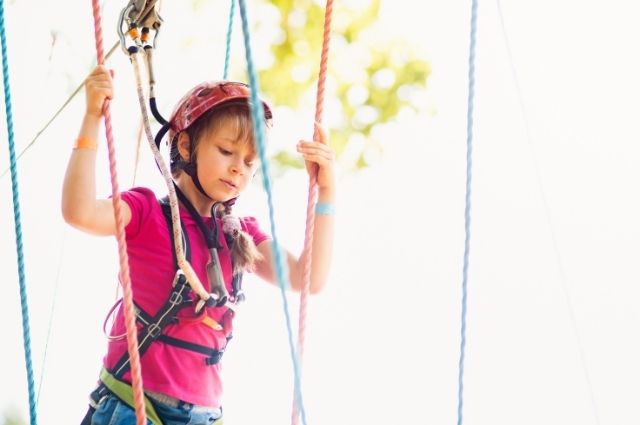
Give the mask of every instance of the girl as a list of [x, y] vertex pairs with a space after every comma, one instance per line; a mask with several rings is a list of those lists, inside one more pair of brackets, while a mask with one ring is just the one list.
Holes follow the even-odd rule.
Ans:
[[[272, 262], [271, 242], [253, 217], [236, 218], [232, 214], [233, 202], [252, 180], [258, 166], [249, 104], [250, 92], [246, 85], [233, 82], [210, 82], [197, 85], [179, 101], [170, 119], [171, 169], [180, 203], [180, 216], [184, 234], [183, 243], [188, 259], [202, 283], [214, 295], [200, 311], [194, 310], [194, 295], [177, 269], [168, 206], [149, 189], [138, 187], [122, 193], [122, 206], [139, 337], [141, 367], [149, 420], [154, 423], [173, 424], [210, 424], [220, 420], [223, 388], [220, 378], [220, 358], [231, 335], [233, 312], [224, 301], [235, 303], [242, 300], [241, 276], [243, 271], [251, 271], [272, 284], [276, 278]], [[113, 79], [105, 67], [99, 65], [86, 80], [86, 112], [68, 166], [63, 186], [62, 211], [65, 220], [78, 229], [95, 235], [115, 235], [116, 227], [111, 199], [96, 198], [95, 171], [96, 149], [104, 101], [113, 97]], [[135, 413], [132, 407], [129, 366], [123, 311], [116, 311], [98, 387], [92, 394], [89, 411], [82, 424], [135, 424]], [[331, 260], [334, 221], [332, 214], [335, 197], [334, 154], [326, 143], [325, 133], [319, 128], [319, 141], [299, 141], [297, 148], [310, 170], [317, 167], [318, 200], [312, 247], [311, 293], [318, 293], [325, 284]], [[287, 252], [289, 279], [294, 290], [300, 290], [302, 283], [302, 266], [298, 258]], [[271, 123], [271, 108], [263, 102], [266, 123]], [[184, 301], [179, 305], [166, 302], [175, 296]]]

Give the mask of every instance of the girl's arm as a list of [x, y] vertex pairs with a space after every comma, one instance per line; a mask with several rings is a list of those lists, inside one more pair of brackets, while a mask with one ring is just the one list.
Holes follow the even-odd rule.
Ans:
[[[317, 167], [318, 204], [333, 207], [335, 202], [336, 189], [334, 167], [334, 154], [332, 150], [326, 143], [326, 136], [324, 130], [318, 126], [319, 141], [302, 141], [298, 143], [297, 150], [304, 156], [309, 172], [314, 172], [312, 168]], [[313, 231], [310, 293], [318, 293], [325, 285], [330, 270], [333, 248], [334, 225], [335, 219], [332, 211], [326, 211], [325, 215], [316, 212]], [[257, 248], [264, 258], [257, 264], [256, 273], [262, 278], [272, 283], [276, 283], [277, 278], [273, 265], [272, 240], [263, 241]], [[290, 282], [293, 290], [300, 291], [303, 284], [303, 266], [301, 257], [297, 258], [287, 251], [287, 258]]]
[[[99, 235], [114, 235], [116, 231], [112, 200], [96, 199], [96, 164], [97, 142], [103, 114], [102, 109], [105, 99], [112, 98], [113, 94], [112, 78], [108, 70], [103, 66], [98, 66], [87, 79], [85, 83], [86, 99], [86, 110], [78, 137], [78, 141], [72, 152], [67, 168], [63, 185], [62, 200], [62, 213], [65, 221], [74, 227], [89, 233]], [[121, 202], [125, 226], [131, 220], [131, 212], [126, 202]]]

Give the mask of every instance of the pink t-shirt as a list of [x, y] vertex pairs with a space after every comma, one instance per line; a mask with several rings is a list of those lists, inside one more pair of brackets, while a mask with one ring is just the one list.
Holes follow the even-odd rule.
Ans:
[[[126, 234], [133, 298], [137, 305], [150, 315], [154, 315], [167, 299], [175, 273], [172, 245], [166, 220], [155, 194], [147, 188], [135, 188], [122, 194], [122, 199], [129, 205], [132, 215], [126, 230]], [[223, 388], [220, 376], [221, 364], [207, 365], [203, 354], [166, 344], [155, 340], [141, 357], [141, 364], [143, 383], [145, 389], [165, 394], [193, 404], [215, 407], [220, 407]], [[226, 337], [224, 331], [218, 331], [207, 325], [189, 320], [195, 318], [193, 308], [187, 307], [180, 310], [178, 324], [170, 324], [165, 328], [164, 335], [220, 350], [226, 346]], [[206, 272], [209, 255], [204, 238], [196, 223], [186, 210], [181, 208], [180, 217], [188, 237], [191, 254], [191, 265], [206, 289], [210, 290]], [[219, 231], [220, 242], [224, 248], [218, 252], [227, 289], [231, 293], [232, 267], [228, 248], [222, 232]], [[127, 348], [126, 338], [116, 341], [110, 341], [104, 363], [108, 369], [112, 368]], [[242, 227], [253, 239], [256, 246], [269, 238], [259, 228], [256, 220], [251, 217], [240, 218]], [[116, 315], [110, 335], [122, 335], [126, 333], [122, 307]], [[207, 308], [205, 314], [220, 323], [227, 307]], [[122, 378], [130, 383], [130, 375], [128, 371]], [[206, 225], [211, 226], [211, 218], [203, 217]]]

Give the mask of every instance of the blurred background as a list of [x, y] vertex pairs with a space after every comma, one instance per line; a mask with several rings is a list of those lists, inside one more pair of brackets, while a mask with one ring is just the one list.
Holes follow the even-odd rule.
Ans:
[[[463, 421], [475, 424], [638, 424], [639, 327], [639, 217], [640, 60], [637, 54], [639, 3], [623, 0], [581, 2], [498, 0], [479, 3], [474, 102], [472, 212]], [[456, 421], [465, 197], [470, 1], [348, 0], [335, 3], [323, 124], [338, 155], [339, 193], [334, 263], [328, 288], [310, 301], [302, 372], [305, 407], [310, 424], [442, 424]], [[63, 223], [59, 205], [64, 170], [84, 109], [84, 94], [81, 90], [43, 132], [45, 125], [96, 65], [93, 23], [90, 1], [9, 0], [4, 4], [16, 144], [26, 278], [39, 424], [79, 423], [98, 374], [106, 344], [101, 324], [117, 296], [117, 252], [115, 239], [86, 236]], [[276, 227], [280, 241], [295, 252], [303, 245], [308, 179], [294, 148], [297, 140], [311, 138], [325, 3], [311, 0], [247, 1], [253, 55], [263, 96], [274, 105], [275, 119], [268, 146], [274, 189]], [[290, 422], [293, 377], [280, 290], [249, 276], [246, 284], [248, 299], [224, 359], [226, 424]], [[229, 13], [229, 0], [162, 0], [160, 12], [164, 20], [154, 55], [159, 110], [167, 116], [184, 91], [203, 80], [222, 78]], [[0, 335], [4, 348], [0, 367], [0, 425], [29, 423], [29, 408], [22, 332], [8, 148], [0, 149], [0, 259], [6, 278], [0, 304]], [[131, 63], [119, 48], [106, 62], [115, 71], [116, 93], [112, 106], [120, 188], [144, 184], [164, 194], [164, 185], [144, 138], [140, 144], [140, 113]], [[259, 178], [236, 205], [240, 213], [256, 216], [267, 229], [269, 212]], [[229, 78], [247, 81], [246, 66], [239, 13], [235, 13]], [[125, 2], [104, 2], [102, 9], [105, 48], [117, 42], [116, 23]], [[98, 192], [105, 197], [111, 193], [105, 140], [99, 149]], [[297, 324], [298, 296], [288, 295], [290, 311]], [[7, 145], [4, 110], [0, 130]]]

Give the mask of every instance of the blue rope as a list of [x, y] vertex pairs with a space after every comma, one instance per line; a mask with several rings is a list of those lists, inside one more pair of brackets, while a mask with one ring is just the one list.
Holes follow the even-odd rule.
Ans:
[[465, 213], [465, 242], [463, 271], [462, 294], [461, 319], [461, 335], [459, 365], [458, 386], [458, 397], [457, 424], [461, 425], [463, 416], [463, 385], [466, 338], [467, 294], [469, 261], [471, 226], [471, 193], [472, 171], [472, 151], [473, 129], [473, 115], [475, 80], [476, 33], [477, 31], [477, 0], [472, 0], [470, 31], [470, 40], [468, 80], [467, 132], [466, 175]]
[[19, 197], [17, 171], [17, 165], [15, 153], [15, 147], [9, 79], [8, 58], [4, 14], [4, 0], [0, 0], [0, 41], [2, 53], [3, 67], [2, 65], [7, 127], [9, 145], [10, 169], [11, 173], [14, 214], [15, 229], [21, 304], [24, 348], [27, 373], [30, 413], [30, 424], [33, 425], [37, 424], [36, 411], [35, 390], [33, 374], [33, 369], [31, 357], [31, 344], [28, 308], [25, 278], [22, 235], [20, 215]]
[[230, 7], [229, 12], [228, 27], [226, 37], [226, 46], [224, 67], [223, 80], [227, 80], [228, 76], [229, 67], [230, 59], [231, 43], [233, 27], [233, 19], [235, 12], [235, 0], [230, 0]]
[[307, 425], [306, 415], [302, 395], [298, 360], [293, 339], [293, 333], [285, 289], [288, 285], [287, 272], [280, 246], [277, 241], [275, 225], [271, 179], [269, 171], [269, 164], [266, 158], [264, 143], [264, 112], [261, 101], [258, 96], [259, 86], [253, 62], [245, 1], [239, 0], [239, 4], [244, 38], [245, 52], [251, 92], [251, 103], [252, 117], [255, 129], [257, 145], [262, 167], [262, 173], [263, 185], [267, 196], [272, 239], [272, 246], [274, 254], [274, 264], [276, 268], [278, 282], [280, 286], [287, 329], [294, 376], [294, 384], [298, 409], [301, 414], [303, 425]]

